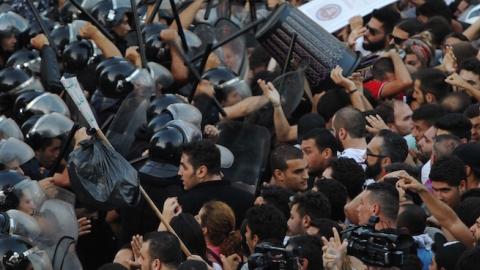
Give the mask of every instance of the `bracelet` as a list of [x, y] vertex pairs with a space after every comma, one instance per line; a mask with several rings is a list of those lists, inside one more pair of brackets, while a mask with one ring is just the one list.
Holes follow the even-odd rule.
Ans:
[[346, 93], [350, 94], [348, 95], [350, 95], [358, 91], [358, 89], [355, 89]]

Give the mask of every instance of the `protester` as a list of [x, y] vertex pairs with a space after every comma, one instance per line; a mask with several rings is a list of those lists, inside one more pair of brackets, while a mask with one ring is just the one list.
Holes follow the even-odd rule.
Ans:
[[480, 128], [480, 61], [479, 55], [480, 21], [471, 10], [478, 9], [477, 1], [399, 0], [385, 5], [382, 1], [364, 1], [366, 13], [355, 14], [346, 22], [344, 14], [360, 11], [358, 4], [348, 0], [345, 7], [319, 0], [307, 1], [274, 0], [262, 1], [162, 1], [137, 1], [133, 8], [129, 0], [34, 1], [2, 1], [0, 13], [0, 269], [24, 270], [167, 269], [233, 270], [238, 269], [390, 269], [441, 270], [480, 269], [478, 242], [480, 238]]

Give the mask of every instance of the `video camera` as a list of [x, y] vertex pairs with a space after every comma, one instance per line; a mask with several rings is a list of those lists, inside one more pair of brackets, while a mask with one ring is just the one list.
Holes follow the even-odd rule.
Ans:
[[300, 248], [293, 248], [289, 247], [285, 248], [281, 247], [277, 247], [268, 242], [264, 242], [256, 246], [254, 252], [248, 259], [248, 268], [251, 270], [299, 270], [299, 262]]
[[409, 235], [401, 235], [389, 232], [382, 232], [375, 230], [375, 225], [379, 220], [379, 218], [375, 216], [370, 217], [368, 225], [351, 227], [342, 232], [342, 237], [348, 240], [347, 253], [349, 255], [357, 258], [367, 265], [371, 266], [388, 267], [399, 267], [403, 265], [408, 252], [404, 248], [412, 245], [413, 241]]

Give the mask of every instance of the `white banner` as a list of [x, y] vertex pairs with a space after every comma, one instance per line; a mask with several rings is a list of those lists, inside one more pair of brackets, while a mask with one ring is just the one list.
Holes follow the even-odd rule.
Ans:
[[93, 113], [80, 85], [76, 77], [65, 78], [61, 77], [61, 82], [69, 95], [72, 99], [82, 115], [87, 122], [91, 128], [100, 129]]
[[357, 15], [364, 16], [370, 13], [375, 9], [381, 8], [398, 0], [314, 0], [299, 7], [299, 10], [305, 14], [326, 30], [331, 33], [336, 31], [347, 25], [350, 18]]

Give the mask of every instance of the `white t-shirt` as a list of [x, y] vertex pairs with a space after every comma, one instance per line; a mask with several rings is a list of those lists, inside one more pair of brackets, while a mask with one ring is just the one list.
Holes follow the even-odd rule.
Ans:
[[429, 178], [429, 176], [431, 169], [431, 160], [428, 161], [428, 162], [424, 164], [421, 170], [421, 180], [424, 185]]
[[339, 157], [350, 158], [354, 159], [357, 163], [357, 164], [361, 165], [364, 170], [366, 169], [365, 159], [366, 149], [360, 149], [348, 148], [346, 149], [337, 156]]

